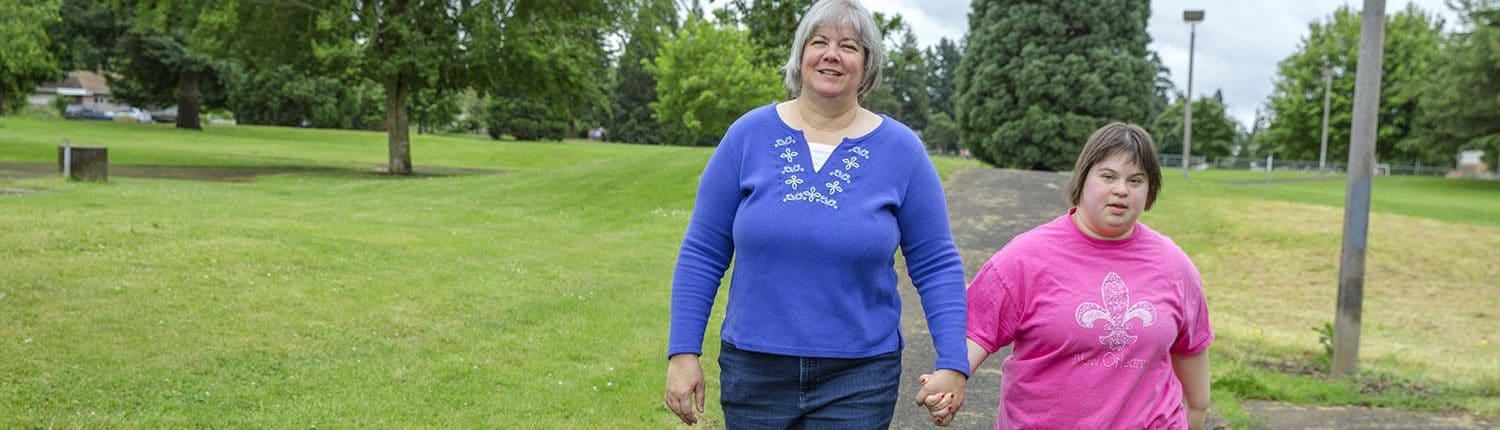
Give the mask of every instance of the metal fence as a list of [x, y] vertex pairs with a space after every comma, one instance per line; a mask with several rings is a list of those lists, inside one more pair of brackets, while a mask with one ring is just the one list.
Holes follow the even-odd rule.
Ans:
[[[1215, 169], [1220, 170], [1236, 170], [1265, 171], [1268, 167], [1277, 171], [1319, 172], [1319, 165], [1317, 161], [1239, 157], [1217, 157], [1210, 160], [1204, 156], [1190, 156], [1190, 167], [1195, 170]], [[1378, 163], [1373, 174], [1384, 175], [1443, 176], [1454, 169], [1450, 167], [1434, 166], [1424, 166], [1420, 164], [1402, 165], [1394, 165], [1386, 163]], [[1182, 157], [1178, 154], [1158, 154], [1159, 162], [1163, 170], [1180, 169]], [[1343, 173], [1346, 169], [1346, 163], [1328, 162], [1325, 168], [1332, 173]]]

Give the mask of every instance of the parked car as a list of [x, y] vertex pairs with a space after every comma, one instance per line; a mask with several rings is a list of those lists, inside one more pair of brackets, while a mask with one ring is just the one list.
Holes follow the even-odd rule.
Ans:
[[101, 120], [111, 120], [114, 118], [109, 113], [92, 106], [87, 106], [76, 104], [68, 104], [64, 110], [64, 117], [68, 119]]
[[178, 111], [177, 106], [172, 106], [168, 108], [150, 112], [150, 117], [157, 122], [176, 122]]
[[117, 121], [131, 122], [150, 123], [154, 121], [151, 114], [142, 109], [131, 107], [121, 107], [111, 112], [113, 119]]

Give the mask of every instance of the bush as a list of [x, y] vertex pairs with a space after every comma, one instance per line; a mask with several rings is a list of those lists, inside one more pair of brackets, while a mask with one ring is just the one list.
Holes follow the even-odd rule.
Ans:
[[568, 111], [558, 105], [524, 97], [493, 97], [489, 99], [485, 122], [489, 134], [492, 139], [499, 139], [500, 134], [510, 134], [521, 140], [561, 140], [566, 133], [568, 121]]

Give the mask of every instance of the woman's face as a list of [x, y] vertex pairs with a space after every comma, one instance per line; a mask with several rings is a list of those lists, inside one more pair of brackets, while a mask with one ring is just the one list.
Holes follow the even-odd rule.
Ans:
[[847, 26], [824, 25], [815, 29], [811, 37], [807, 39], [803, 52], [801, 66], [802, 81], [804, 94], [810, 93], [829, 98], [845, 95], [857, 95], [864, 71], [865, 51], [856, 38], [854, 30]]
[[1088, 235], [1102, 239], [1123, 239], [1130, 234], [1135, 223], [1144, 211], [1148, 194], [1149, 183], [1146, 173], [1124, 153], [1117, 153], [1093, 165], [1085, 178], [1074, 220]]

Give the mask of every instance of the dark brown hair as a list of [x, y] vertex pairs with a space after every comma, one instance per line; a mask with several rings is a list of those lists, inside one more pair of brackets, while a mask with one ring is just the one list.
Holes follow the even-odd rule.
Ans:
[[1082, 150], [1075, 164], [1074, 171], [1065, 195], [1071, 205], [1079, 205], [1084, 182], [1093, 166], [1103, 160], [1119, 154], [1124, 154], [1134, 163], [1144, 171], [1148, 178], [1148, 191], [1145, 209], [1150, 210], [1161, 187], [1162, 176], [1154, 141], [1148, 132], [1137, 125], [1117, 122], [1103, 126], [1091, 135]]

